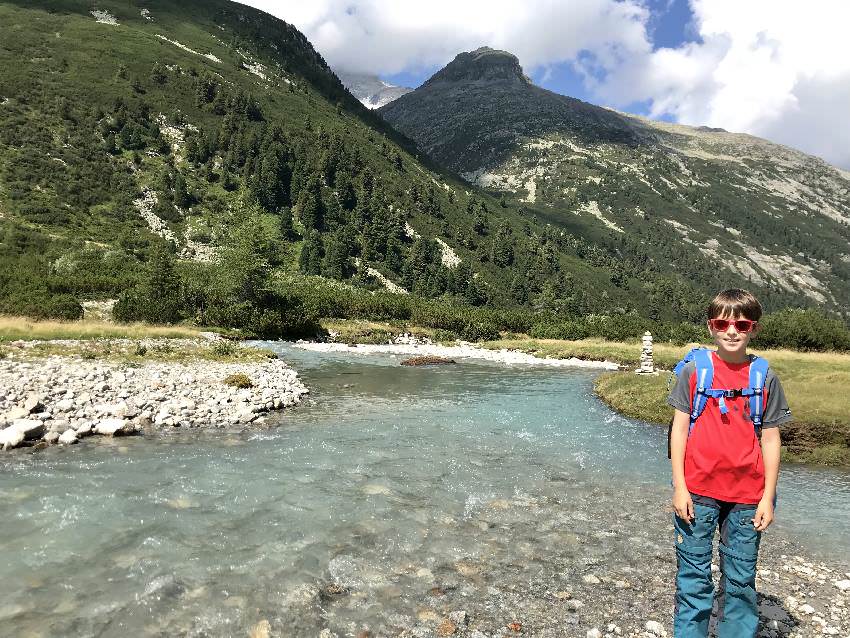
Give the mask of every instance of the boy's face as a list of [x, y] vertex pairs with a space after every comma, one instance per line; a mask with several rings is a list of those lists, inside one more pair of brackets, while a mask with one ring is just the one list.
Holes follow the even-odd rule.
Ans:
[[719, 351], [724, 352], [732, 358], [740, 358], [745, 355], [750, 339], [757, 334], [760, 328], [756, 322], [750, 322], [752, 326], [749, 331], [738, 329], [747, 327], [742, 325], [736, 326], [736, 322], [749, 322], [746, 318], [741, 315], [724, 315], [715, 319], [727, 320], [728, 326], [718, 326], [714, 319], [707, 322], [708, 329]]

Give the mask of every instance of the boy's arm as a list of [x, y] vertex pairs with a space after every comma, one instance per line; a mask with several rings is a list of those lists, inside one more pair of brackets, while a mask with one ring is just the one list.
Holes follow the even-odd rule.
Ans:
[[793, 419], [781, 384], [777, 376], [769, 372], [767, 382], [767, 401], [765, 406], [761, 436], [761, 446], [765, 475], [765, 486], [763, 496], [759, 504], [753, 521], [755, 528], [759, 531], [765, 530], [774, 520], [774, 504], [778, 479], [780, 462], [781, 442], [780, 427]]
[[673, 501], [673, 507], [677, 515], [683, 520], [692, 521], [694, 516], [694, 509], [692, 500], [685, 481], [684, 470], [684, 458], [690, 419], [689, 414], [675, 408], [670, 436], [670, 444], [672, 476], [674, 490]]
[[763, 496], [757, 508], [753, 522], [757, 531], [764, 531], [774, 520], [774, 501], [776, 494], [780, 462], [781, 440], [779, 427], [764, 428], [761, 437], [761, 445], [765, 476], [765, 486]]

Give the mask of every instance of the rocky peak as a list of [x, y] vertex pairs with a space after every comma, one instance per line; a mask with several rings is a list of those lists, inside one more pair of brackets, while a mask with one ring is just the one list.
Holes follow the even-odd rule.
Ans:
[[530, 80], [525, 75], [517, 57], [509, 52], [490, 48], [485, 46], [470, 52], [464, 52], [457, 55], [453, 61], [427, 81], [424, 86], [441, 83], [460, 83], [471, 82], [531, 84]]

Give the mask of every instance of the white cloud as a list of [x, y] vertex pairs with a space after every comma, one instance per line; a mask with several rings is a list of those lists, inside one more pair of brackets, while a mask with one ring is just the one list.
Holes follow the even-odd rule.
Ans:
[[621, 106], [634, 101], [650, 100], [650, 116], [672, 115], [680, 123], [723, 127], [729, 130], [754, 134], [822, 156], [834, 164], [850, 168], [850, 128], [843, 123], [850, 108], [850, 41], [845, 32], [850, 19], [850, 3], [843, 0], [822, 0], [804, 3], [793, 0], [722, 0], [691, 0], [695, 25], [700, 41], [672, 49], [660, 49], [615, 69], [595, 90], [602, 99]]
[[447, 63], [458, 53], [486, 45], [513, 51], [528, 72], [567, 61], [584, 74], [586, 84], [602, 104], [623, 107], [638, 101], [648, 103], [651, 116], [669, 115], [681, 123], [714, 126], [762, 136], [821, 156], [838, 165], [850, 168], [850, 128], [843, 121], [850, 110], [850, 40], [845, 33], [850, 20], [850, 3], [846, 0], [691, 0], [693, 27], [699, 41], [653, 51], [648, 32], [651, 17], [645, 0], [459, 0], [432, 0], [428, 3], [400, 0], [247, 0], [250, 4], [280, 17], [300, 28], [331, 65], [349, 70], [385, 74], [426, 69]]
[[246, 3], [278, 16], [299, 28], [331, 65], [353, 71], [390, 74], [406, 70], [417, 70], [445, 64], [459, 53], [485, 45], [508, 50], [517, 55], [527, 69], [573, 59], [581, 50], [590, 50], [607, 63], [614, 63], [632, 50], [649, 51], [645, 28], [648, 13], [640, 0], [573, 0], [565, 3], [551, 0], [519, 2], [512, 0], [432, 0], [428, 3], [402, 0], [247, 0]]

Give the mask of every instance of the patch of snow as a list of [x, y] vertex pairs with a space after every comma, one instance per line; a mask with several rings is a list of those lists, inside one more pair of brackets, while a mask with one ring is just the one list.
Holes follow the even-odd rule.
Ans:
[[156, 34], [156, 37], [162, 40], [170, 43], [179, 48], [192, 54], [207, 58], [214, 62], [220, 63], [222, 61], [220, 59], [211, 53], [202, 54], [188, 47], [177, 41], [168, 38], [160, 34]]
[[436, 242], [440, 245], [442, 253], [441, 256], [441, 261], [444, 266], [451, 269], [457, 267], [461, 262], [461, 260], [452, 248], [443, 240], [439, 238], [436, 238]]
[[624, 230], [613, 222], [609, 220], [605, 217], [600, 209], [597, 200], [592, 200], [584, 204], [580, 207], [580, 211], [589, 213], [598, 219], [607, 227], [619, 233], [624, 233]]
[[120, 25], [116, 17], [107, 11], [94, 9], [89, 12], [95, 18], [97, 23], [106, 24], [115, 26]]
[[140, 11], [140, 16], [149, 21], [153, 20], [150, 10], [146, 8], [142, 8]]

